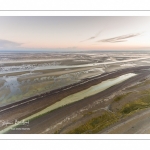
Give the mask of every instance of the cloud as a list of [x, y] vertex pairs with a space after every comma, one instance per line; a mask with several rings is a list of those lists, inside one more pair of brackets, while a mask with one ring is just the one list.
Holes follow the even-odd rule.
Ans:
[[19, 43], [7, 40], [0, 39], [0, 48], [11, 48], [11, 49], [19, 47], [24, 43]]
[[128, 40], [125, 40], [131, 38], [141, 35], [140, 33], [135, 33], [137, 34], [131, 34], [119, 36], [111, 38], [103, 39], [96, 42], [107, 42], [112, 43], [125, 42]]
[[99, 36], [99, 34], [103, 31], [99, 31], [96, 35], [89, 38], [85, 40], [79, 42], [83, 42], [88, 41], [94, 39]]

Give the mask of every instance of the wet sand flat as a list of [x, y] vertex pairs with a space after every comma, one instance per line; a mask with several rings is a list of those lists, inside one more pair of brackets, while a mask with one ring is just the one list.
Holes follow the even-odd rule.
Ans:
[[[0, 101], [0, 120], [14, 121], [15, 119], [22, 120], [58, 103], [67, 98], [71, 103], [65, 103], [49, 111], [45, 114], [41, 114], [30, 120], [30, 131], [19, 131], [11, 130], [10, 133], [54, 133], [59, 131], [59, 133], [68, 133], [72, 129], [76, 128], [84, 122], [95, 116], [95, 117], [106, 112], [113, 111], [109, 108], [113, 99], [107, 97], [117, 94], [121, 90], [132, 84], [135, 84], [140, 81], [145, 79], [149, 74], [149, 63], [150, 59], [149, 55], [136, 54], [133, 58], [131, 55], [114, 53], [101, 54], [97, 53], [86, 54], [76, 53], [69, 54], [64, 54], [23, 54], [3, 55], [0, 59]], [[117, 78], [129, 73], [138, 75], [121, 83], [115, 84], [107, 88], [103, 91], [99, 91], [89, 96], [90, 91], [86, 91], [88, 89], [110, 79]], [[75, 95], [85, 90], [85, 92], [80, 101], [71, 101], [73, 97], [70, 95]], [[121, 103], [113, 106], [120, 109], [125, 101], [121, 101]], [[73, 114], [76, 124], [73, 128], [73, 123], [71, 120]], [[143, 120], [144, 123], [143, 128], [147, 126], [147, 120]], [[137, 128], [140, 130], [141, 123], [139, 121]], [[0, 130], [6, 128], [6, 126], [1, 126]], [[148, 127], [146, 131], [140, 131], [144, 133], [149, 131]], [[86, 110], [81, 113], [78, 113], [82, 110]], [[127, 132], [132, 132], [130, 128]]]
[[[129, 84], [136, 82], [140, 79], [144, 77], [144, 74], [142, 74], [138, 76], [133, 78], [131, 81], [129, 78], [129, 81], [122, 84], [120, 84], [111, 88], [91, 97], [87, 98], [86, 99], [79, 102], [77, 102], [61, 108], [45, 115], [42, 117], [38, 118], [32, 122], [31, 121], [30, 127], [32, 127], [33, 126], [32, 130], [30, 130], [31, 133], [36, 131], [40, 132], [44, 130], [43, 128], [41, 129], [40, 130], [38, 126], [38, 129], [34, 127], [35, 124], [38, 124], [42, 122], [44, 123], [46, 120], [44, 122], [39, 120], [40, 119], [49, 118], [51, 122], [52, 121], [49, 125], [55, 123], [55, 121], [54, 120], [57, 122], [61, 119], [65, 117], [68, 115], [68, 111], [72, 111], [69, 114], [72, 112], [75, 112], [80, 109], [84, 107], [92, 102], [93, 102], [99, 99], [99, 97], [102, 97], [107, 96], [112, 93], [116, 91], [118, 86], [119, 89], [124, 87]], [[117, 73], [113, 73], [115, 74], [113, 75], [118, 75], [122, 73], [129, 72], [135, 72], [132, 67], [132, 69], [126, 69]], [[13, 109], [11, 110], [9, 110], [11, 114]], [[2, 117], [6, 117], [6, 114], [2, 114], [5, 116]], [[29, 110], [29, 106], [27, 106], [28, 111]], [[138, 72], [139, 70], [139, 68], [135, 68], [137, 69]], [[47, 124], [43, 124], [44, 127]], [[113, 74], [110, 75], [112, 78]], [[7, 116], [7, 117], [11, 115], [8, 114]], [[103, 78], [107, 78], [109, 77], [105, 77]], [[97, 82], [96, 80], [95, 78], [95, 82]], [[90, 83], [93, 83], [94, 79], [93, 81]], [[13, 110], [17, 110], [16, 108]], [[50, 115], [49, 117], [46, 115]], [[26, 131], [27, 133], [30, 131]], [[90, 85], [91, 87], [91, 84], [87, 84]], [[85, 87], [85, 86], [86, 85], [82, 86]], [[15, 115], [16, 114], [12, 115], [15, 116]], [[53, 117], [53, 119], [51, 118], [52, 117]], [[22, 133], [21, 130], [20, 132]], [[146, 73], [145, 75], [147, 75]], [[81, 85], [80, 87], [82, 87]], [[81, 91], [81, 88], [80, 89]], [[58, 97], [58, 94], [57, 95]], [[21, 109], [21, 106], [20, 107]], [[33, 113], [33, 110], [32, 111]], [[7, 112], [8, 113], [8, 110]]]

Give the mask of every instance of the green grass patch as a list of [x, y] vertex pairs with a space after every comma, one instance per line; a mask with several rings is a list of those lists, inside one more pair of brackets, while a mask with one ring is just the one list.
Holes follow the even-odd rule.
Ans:
[[[142, 96], [141, 97], [141, 98], [137, 100], [124, 105], [122, 108], [123, 109], [118, 110], [116, 113], [112, 113], [108, 112], [105, 113], [100, 116], [91, 119], [84, 124], [74, 129], [67, 133], [72, 134], [79, 134], [88, 133], [86, 134], [93, 133], [91, 134], [98, 133], [100, 131], [113, 124], [120, 120], [120, 118], [125, 118], [127, 116], [131, 115], [136, 112], [143, 109], [148, 108], [150, 107], [150, 93]], [[118, 95], [115, 99], [115, 101], [119, 101], [120, 100], [124, 97], [130, 93], [129, 91], [129, 93], [119, 96]]]
[[131, 93], [133, 92], [129, 92], [118, 96], [114, 98], [114, 101], [117, 102], [121, 100]]
[[72, 134], [78, 134], [89, 133], [87, 134], [91, 133], [94, 134], [92, 133], [96, 133], [112, 124], [118, 121], [118, 116], [116, 116], [116, 115], [112, 113], [107, 112], [102, 115], [91, 119], [89, 121], [82, 125], [77, 128], [74, 129], [67, 133]]
[[150, 94], [148, 95], [141, 96], [141, 98], [133, 102], [127, 104], [122, 108], [120, 112], [124, 115], [126, 115], [134, 112], [138, 110], [144, 109], [150, 107]]

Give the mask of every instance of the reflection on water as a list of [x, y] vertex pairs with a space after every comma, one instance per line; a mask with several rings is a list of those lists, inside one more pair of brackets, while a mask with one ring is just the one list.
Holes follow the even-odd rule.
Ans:
[[20, 84], [19, 83], [16, 76], [9, 76], [11, 77], [6, 77], [4, 78], [6, 81], [4, 85], [6, 87], [10, 89], [11, 94], [21, 94], [21, 91], [19, 87]]
[[4, 100], [8, 99], [14, 95], [18, 95], [22, 93], [19, 86], [20, 86], [20, 83], [18, 81], [16, 76], [8, 76], [10, 77], [3, 76], [2, 79], [6, 82], [4, 84], [0, 89], [1, 92], [2, 90], [5, 91], [9, 91], [9, 93], [4, 93], [0, 98], [0, 100]]

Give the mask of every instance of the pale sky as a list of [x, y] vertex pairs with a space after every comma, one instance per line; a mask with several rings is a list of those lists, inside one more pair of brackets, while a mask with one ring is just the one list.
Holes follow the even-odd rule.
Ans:
[[33, 17], [31, 16], [27, 17], [21, 16], [23, 17], [0, 17], [0, 50], [78, 50], [76, 51], [85, 50], [150, 50], [150, 17], [114, 17], [116, 16], [110, 17], [106, 16], [102, 17], [103, 16], [96, 17], [90, 16], [92, 17], [73, 17], [75, 16], [67, 17]]

